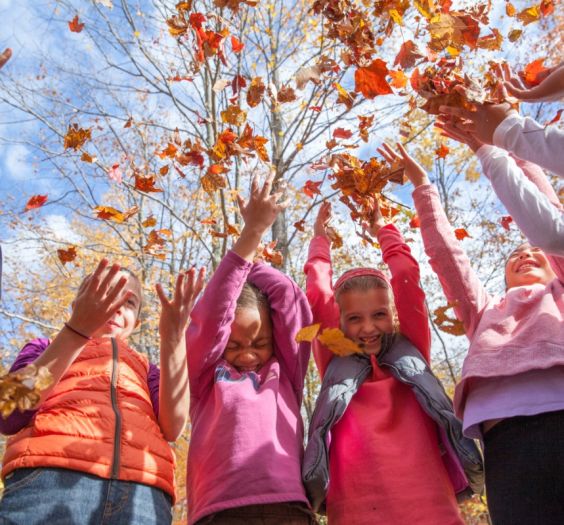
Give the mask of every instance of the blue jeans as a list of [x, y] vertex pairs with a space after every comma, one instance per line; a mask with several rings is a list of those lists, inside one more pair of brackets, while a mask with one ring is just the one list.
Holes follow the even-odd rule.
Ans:
[[55, 468], [22, 468], [14, 471], [5, 481], [5, 488], [0, 505], [0, 525], [41, 525], [168, 525], [172, 522], [171, 497], [162, 490], [135, 482], [105, 479], [77, 471]]

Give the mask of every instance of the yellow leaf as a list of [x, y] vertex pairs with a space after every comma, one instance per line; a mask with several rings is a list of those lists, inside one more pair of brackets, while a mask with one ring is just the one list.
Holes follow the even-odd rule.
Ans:
[[294, 340], [298, 343], [305, 341], [306, 342], [312, 342], [317, 335], [319, 331], [321, 324], [317, 323], [309, 326], [304, 327], [297, 333]]
[[336, 355], [343, 356], [351, 355], [355, 353], [362, 353], [362, 351], [358, 345], [353, 341], [347, 338], [341, 330], [337, 328], [326, 328], [321, 334], [317, 336], [318, 341], [320, 342]]
[[395, 9], [390, 9], [389, 12], [391, 18], [399, 25], [403, 25], [403, 22], [402, 17], [399, 12]]

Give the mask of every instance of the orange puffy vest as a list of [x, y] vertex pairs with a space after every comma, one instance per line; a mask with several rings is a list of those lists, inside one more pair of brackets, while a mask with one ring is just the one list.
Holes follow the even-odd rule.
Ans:
[[175, 499], [174, 469], [175, 461], [171, 447], [163, 437], [152, 406], [147, 382], [149, 363], [146, 357], [133, 350], [124, 342], [113, 339], [97, 339], [89, 342], [45, 400], [29, 424], [7, 441], [2, 477], [19, 468], [53, 467], [77, 470], [104, 478], [142, 483], [162, 489]]

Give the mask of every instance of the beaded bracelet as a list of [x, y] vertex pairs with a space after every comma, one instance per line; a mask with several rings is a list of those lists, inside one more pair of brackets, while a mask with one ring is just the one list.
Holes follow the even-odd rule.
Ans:
[[68, 323], [64, 323], [64, 326], [71, 331], [80, 336], [90, 341], [90, 340], [94, 339], [93, 338], [82, 333], [75, 329]]

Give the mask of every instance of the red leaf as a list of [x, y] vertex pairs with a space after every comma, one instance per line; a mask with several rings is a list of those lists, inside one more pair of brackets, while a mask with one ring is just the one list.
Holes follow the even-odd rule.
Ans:
[[308, 180], [305, 184], [302, 190], [308, 197], [312, 198], [316, 194], [320, 194], [320, 189], [319, 189], [323, 181], [315, 182]]
[[380, 59], [376, 59], [367, 67], [360, 67], [355, 72], [355, 92], [361, 92], [366, 98], [371, 99], [379, 95], [394, 93], [391, 87], [388, 83], [385, 78], [388, 74], [388, 69], [386, 63]]
[[510, 229], [510, 224], [513, 220], [511, 216], [502, 216], [500, 222], [503, 228], [507, 230], [508, 232]]
[[235, 75], [231, 83], [231, 87], [232, 89], [233, 95], [236, 95], [239, 91], [247, 86], [247, 84], [246, 80], [243, 76], [239, 75]]
[[471, 238], [471, 237], [466, 230], [467, 229], [461, 228], [459, 228], [454, 230], [455, 235], [458, 240], [462, 240], [465, 238]]
[[320, 112], [322, 108], [320, 107], [322, 106], [310, 106], [309, 110], [316, 112]]
[[203, 24], [206, 20], [206, 16], [201, 13], [197, 12], [196, 13], [192, 13], [190, 16], [190, 23], [193, 28], [197, 30], [197, 29], [201, 29]]
[[420, 226], [420, 220], [418, 215], [413, 215], [409, 223], [409, 226], [412, 228], [419, 228]]
[[353, 133], [352, 131], [342, 128], [336, 128], [333, 132], [333, 137], [336, 138], [348, 139], [352, 137]]
[[48, 195], [35, 195], [30, 198], [25, 207], [24, 211], [28, 211], [43, 206], [48, 199]]
[[440, 144], [442, 145], [437, 149], [435, 150], [435, 154], [436, 154], [438, 158], [445, 158], [448, 154], [450, 151], [448, 147], [444, 144]]
[[74, 15], [76, 16], [71, 20], [73, 21], [68, 22], [68, 25], [71, 32], [80, 33], [83, 29], [85, 24], [79, 22], [79, 18], [78, 15]]
[[245, 44], [240, 41], [234, 36], [232, 34], [231, 38], [231, 42], [232, 50], [235, 53], [239, 53], [242, 51], [245, 46]]
[[394, 62], [394, 66], [400, 65], [402, 69], [406, 69], [410, 68], [414, 66], [416, 61], [424, 57], [422, 53], [413, 41], [409, 40], [401, 45], [399, 52], [395, 58]]

